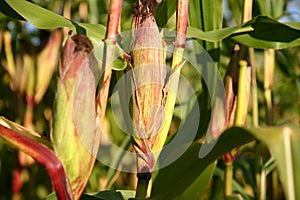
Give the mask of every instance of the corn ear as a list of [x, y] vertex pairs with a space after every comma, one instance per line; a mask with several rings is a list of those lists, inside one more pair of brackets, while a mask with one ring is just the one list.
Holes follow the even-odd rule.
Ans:
[[184, 58], [183, 60], [184, 49], [186, 42], [186, 31], [188, 20], [188, 8], [189, 0], [177, 0], [176, 19], [176, 29], [177, 31], [174, 45], [175, 47], [173, 54], [172, 67], [171, 72], [166, 82], [164, 90], [166, 95], [164, 108], [165, 114], [165, 118], [161, 130], [159, 131], [157, 140], [152, 150], [160, 152], [163, 147], [167, 137], [170, 127], [174, 110], [176, 99], [179, 82], [180, 76], [180, 72], [185, 63]]
[[150, 4], [153, 1], [146, 2], [138, 1], [137, 3], [132, 25], [133, 31], [133, 40], [130, 54], [131, 54], [133, 70], [132, 68], [133, 102], [133, 114], [135, 126], [135, 137], [133, 137], [133, 146], [138, 156], [138, 172], [147, 171], [152, 171], [154, 163], [154, 158], [152, 154], [152, 149], [156, 142], [159, 130], [161, 129], [163, 118], [164, 93], [163, 92], [165, 83], [166, 73], [165, 53], [164, 53], [162, 41], [160, 37], [159, 31], [153, 15], [154, 6]]
[[53, 144], [54, 150], [65, 166], [69, 178], [73, 193], [74, 199], [78, 199], [86, 184], [94, 163], [95, 159], [90, 152], [98, 150], [99, 140], [95, 131], [95, 93], [96, 89], [95, 80], [95, 75], [97, 64], [93, 55], [89, 55], [93, 48], [91, 43], [88, 38], [82, 35], [76, 35], [67, 39], [62, 53], [59, 74], [58, 87], [55, 105], [55, 110], [53, 131], [51, 135], [51, 139]]

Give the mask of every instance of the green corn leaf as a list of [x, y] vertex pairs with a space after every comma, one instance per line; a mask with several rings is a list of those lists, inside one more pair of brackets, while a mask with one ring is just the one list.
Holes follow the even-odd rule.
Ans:
[[[223, 21], [222, 6], [222, 1], [220, 0], [194, 0], [196, 1], [191, 1], [189, 5], [189, 25], [198, 29], [206, 32], [209, 31], [214, 31], [218, 30], [222, 28]], [[216, 41], [204, 41], [201, 43], [204, 48], [209, 52], [213, 58], [214, 62], [219, 62], [220, 50], [219, 52], [220, 44], [220, 40]]]
[[81, 200], [127, 200], [135, 197], [135, 191], [133, 190], [118, 190], [114, 191], [110, 190], [105, 190], [107, 191], [103, 191], [92, 194], [83, 194], [80, 199]]
[[198, 155], [202, 144], [197, 143], [193, 143], [185, 153], [177, 160], [170, 165], [160, 170], [157, 175], [153, 184], [153, 189], [152, 195], [153, 199], [171, 199], [181, 194], [186, 190], [188, 190], [191, 185], [204, 171], [207, 167], [222, 155], [237, 146], [250, 142], [253, 138], [250, 133], [240, 128], [231, 128], [223, 133], [218, 140], [215, 146], [212, 150], [206, 157], [199, 159]]
[[[100, 44], [105, 35], [106, 28], [102, 25], [98, 24], [94, 24], [80, 23], [67, 19], [62, 16], [44, 8], [30, 2], [23, 0], [1, 0], [0, 2], [1, 8], [0, 6], [0, 11], [4, 13], [4, 14], [8, 13], [7, 15], [16, 19], [24, 19], [26, 20], [36, 27], [40, 29], [54, 29], [58, 28], [67, 27], [77, 33], [85, 33], [91, 40], [95, 46]], [[4, 5], [4, 7], [1, 6]]]
[[191, 26], [187, 28], [187, 34], [189, 37], [201, 40], [209, 41], [210, 42], [214, 42], [225, 39], [231, 36], [231, 35], [239, 33], [242, 34], [246, 32], [253, 31], [253, 28], [249, 26], [246, 26], [240, 25], [238, 26], [225, 28], [214, 31], [208, 31], [206, 32], [200, 29], [195, 27], [191, 27]]
[[298, 157], [300, 153], [300, 131], [299, 127], [292, 125], [283, 125], [285, 126], [277, 127], [256, 128], [248, 129], [250, 133], [263, 142], [270, 150], [273, 156], [275, 157], [279, 172], [280, 179], [281, 179], [286, 196], [287, 199], [300, 199], [300, 192], [298, 188], [300, 188], [300, 171], [299, 173], [300, 165], [300, 161]]
[[221, 135], [212, 151], [205, 157], [201, 159], [198, 158], [198, 154], [202, 144], [195, 143], [177, 160], [173, 163], [165, 168], [161, 169], [155, 179], [153, 186], [153, 194], [152, 192], [153, 199], [163, 199], [166, 197], [171, 198], [183, 193], [185, 190], [189, 190], [193, 182], [201, 175], [208, 165], [218, 158], [224, 153], [228, 151], [234, 147], [239, 146], [251, 140], [251, 135], [255, 136], [258, 139], [265, 143], [275, 157], [277, 162], [281, 180], [288, 199], [299, 198], [300, 193], [296, 188], [300, 188], [300, 172], [298, 172], [300, 167], [300, 162], [297, 156], [300, 152], [300, 131], [298, 127], [292, 126], [285, 126], [281, 127], [255, 128], [244, 129], [235, 127], [227, 130]]
[[86, 32], [86, 36], [90, 39], [93, 44], [95, 48], [102, 44], [103, 43], [102, 40], [104, 38], [106, 31], [106, 27], [100, 24], [94, 24], [82, 23], [78, 23], [80, 26], [84, 28]]
[[205, 32], [197, 28], [193, 27], [188, 27], [187, 35], [192, 38], [214, 42], [218, 41], [223, 39], [230, 38], [236, 42], [244, 45], [250, 47], [263, 49], [266, 48], [273, 48], [277, 49], [286, 48], [299, 45], [300, 43], [300, 27], [299, 23], [281, 23], [275, 20], [268, 17], [262, 16], [258, 16], [246, 23], [233, 27], [219, 29], [215, 31], [211, 31]]
[[43, 29], [51, 29], [61, 27], [68, 27], [74, 30], [74, 26], [71, 21], [53, 12], [34, 4], [27, 1], [21, 0], [0, 0], [9, 5], [9, 6], [21, 16], [32, 24], [38, 28]]
[[189, 26], [197, 28], [201, 30], [203, 30], [203, 22], [201, 14], [201, 4], [200, 0], [195, 0], [197, 1], [190, 1], [189, 4], [189, 10], [188, 14]]
[[269, 2], [265, 0], [257, 0], [258, 6], [259, 4], [259, 8], [261, 15], [263, 15], [270, 16], [274, 18], [278, 18], [282, 16], [284, 13], [285, 6], [284, 5], [286, 2], [286, 0], [282, 0], [270, 1]]
[[25, 20], [21, 15], [9, 6], [9, 4], [7, 4], [7, 2], [3, 0], [1, 0], [0, 3], [0, 11], [4, 14], [12, 18], [19, 20]]
[[155, 19], [158, 26], [159, 27], [164, 27], [175, 12], [176, 10], [176, 1], [172, 0], [164, 0], [157, 6]]
[[[89, 37], [95, 48], [98, 47], [97, 52], [99, 52], [103, 47], [103, 43], [102, 39], [104, 38], [106, 31], [105, 25], [97, 24], [81, 23], [77, 22], [64, 18], [64, 17], [30, 2], [26, 1], [4, 0], [0, 0], [0, 5], [4, 4], [4, 7], [0, 7], [0, 11], [4, 13], [13, 18], [21, 20], [26, 20], [35, 26], [40, 29], [53, 29], [58, 28], [67, 27], [77, 33], [79, 32]], [[113, 70], [123, 70], [127, 65], [126, 61], [124, 61], [121, 56], [120, 58], [116, 59], [113, 66]], [[122, 49], [117, 45], [116, 51], [116, 55], [122, 55]], [[99, 53], [99, 55], [95, 55], [99, 58], [97, 59], [104, 60], [100, 57], [103, 55]], [[9, 11], [8, 13], [7, 8]]]
[[[286, 48], [299, 45], [300, 41], [299, 35], [300, 27], [299, 23], [281, 23], [268, 17], [262, 16], [257, 16], [249, 22], [232, 27], [226, 28], [219, 28], [213, 31], [203, 31], [194, 23], [190, 23], [193, 25], [188, 28], [187, 35], [194, 38], [211, 42], [216, 42], [230, 37], [232, 39], [236, 42], [250, 47], [259, 48], [273, 48], [277, 49]], [[53, 12], [32, 3], [26, 1], [8, 0], [1, 0], [1, 5], [7, 5], [0, 8], [3, 13], [9, 13], [4, 11], [8, 9], [11, 11], [8, 15], [17, 19], [25, 19], [40, 29], [49, 29], [65, 27], [69, 27], [71, 30], [84, 32], [92, 41], [94, 45], [99, 45], [105, 34], [105, 26], [98, 24], [92, 24], [78, 23], [67, 19]], [[167, 0], [158, 5], [156, 16], [157, 22], [159, 27], [164, 26], [169, 18], [172, 16], [176, 9], [176, 1]], [[164, 12], [166, 7], [168, 8], [168, 12]]]
[[[80, 200], [127, 200], [135, 197], [135, 191], [133, 190], [115, 190], [117, 191], [109, 190], [104, 190], [106, 191], [102, 191], [90, 194], [82, 194], [80, 198]], [[47, 196], [46, 200], [57, 200], [55, 193], [52, 193]]]
[[184, 192], [174, 199], [179, 200], [187, 199], [192, 200], [197, 200], [202, 196], [204, 191], [207, 187], [214, 173], [216, 165], [216, 162], [214, 162], [210, 164], [201, 174]]

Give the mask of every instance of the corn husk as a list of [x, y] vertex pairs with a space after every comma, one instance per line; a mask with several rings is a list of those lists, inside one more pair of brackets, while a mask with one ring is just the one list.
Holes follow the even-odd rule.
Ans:
[[132, 87], [133, 95], [133, 113], [135, 128], [133, 140], [133, 147], [138, 156], [138, 172], [152, 171], [155, 161], [152, 150], [153, 146], [155, 145], [158, 134], [163, 124], [163, 109], [165, 102], [165, 97], [164, 89], [166, 74], [166, 66], [162, 40], [161, 40], [158, 28], [153, 15], [154, 5], [151, 5], [152, 0], [147, 3], [138, 1], [132, 25], [133, 33], [133, 40], [130, 53], [132, 61]]
[[61, 57], [61, 64], [59, 70], [59, 74], [58, 87], [55, 105], [55, 111], [53, 129], [51, 138], [55, 152], [65, 166], [69, 178], [73, 193], [74, 199], [79, 199], [80, 195], [85, 187], [95, 161], [93, 155], [98, 148], [99, 140], [95, 130], [95, 93], [96, 89], [95, 80], [95, 75], [97, 64], [95, 58], [90, 53], [93, 47], [88, 38], [82, 35], [77, 35], [67, 39]]

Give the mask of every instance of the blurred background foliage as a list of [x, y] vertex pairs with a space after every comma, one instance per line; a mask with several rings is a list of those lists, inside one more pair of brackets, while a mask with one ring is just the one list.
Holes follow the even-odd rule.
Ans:
[[[0, 13], [0, 115], [33, 129], [44, 137], [49, 138], [51, 126], [53, 104], [55, 96], [57, 67], [60, 49], [55, 49], [55, 55], [49, 60], [45, 59], [38, 61], [39, 56], [46, 48], [48, 43], [54, 35], [55, 30], [39, 30], [27, 22], [14, 20]], [[0, 200], [17, 199], [44, 199], [52, 190], [50, 180], [44, 169], [38, 165], [19, 155], [17, 151], [0, 138]], [[290, 122], [299, 126], [300, 120], [300, 53], [299, 46], [275, 51], [275, 67], [272, 88], [272, 112], [273, 116], [272, 123], [277, 125]], [[32, 0], [32, 2], [73, 20], [81, 22], [106, 25], [108, 1], [104, 0], [86, 0], [63, 1], [53, 0]], [[97, 162], [87, 185], [86, 192], [93, 192], [106, 189], [134, 189], [136, 181], [136, 175], [122, 172], [112, 173], [109, 167]], [[282, 22], [300, 22], [300, 0], [274, 0], [268, 1], [254, 0], [252, 16], [266, 15]], [[249, 197], [254, 197], [256, 187], [254, 154], [257, 149], [253, 144], [242, 148], [240, 154], [235, 163], [235, 173], [236, 187], [240, 186]], [[268, 125], [266, 104], [264, 96], [264, 50], [258, 48], [255, 52], [255, 64], [257, 71], [259, 125]], [[218, 27], [227, 27], [241, 24], [242, 0], [221, 0], [223, 11], [223, 21], [218, 23]], [[220, 48], [219, 70], [224, 77], [235, 43], [230, 38], [222, 41]], [[222, 180], [223, 164], [220, 160], [214, 175], [214, 184], [210, 185], [211, 194], [210, 199], [221, 199], [219, 195], [224, 195], [219, 189]], [[121, 31], [131, 29], [132, 7], [134, 0], [124, 0], [121, 21]], [[108, 120], [108, 127], [112, 141], [120, 146], [125, 136], [112, 120]], [[174, 13], [164, 24], [164, 19], [158, 22], [167, 28], [175, 29], [175, 18]], [[29, 98], [36, 98], [36, 92], [41, 89], [42, 96], [33, 106]], [[251, 108], [248, 115], [248, 125], [253, 125]], [[52, 70], [48, 71], [47, 66], [51, 61], [55, 60]], [[67, 32], [63, 30], [60, 43], [64, 42]], [[193, 26], [197, 27], [197, 19], [190, 21]], [[279, 190], [277, 196], [283, 198], [283, 191]], [[109, 107], [108, 109], [108, 119], [112, 118]], [[45, 82], [42, 86], [38, 84], [40, 79]], [[39, 70], [42, 61], [46, 66]], [[211, 54], [209, 44], [206, 44], [206, 48]], [[261, 155], [267, 159], [270, 155]], [[278, 184], [277, 179], [271, 184]], [[251, 99], [249, 107], [253, 106]], [[265, 148], [262, 144], [259, 148]], [[267, 151], [259, 151], [267, 154]], [[172, 125], [176, 127], [176, 122]], [[23, 187], [19, 184], [23, 182]]]

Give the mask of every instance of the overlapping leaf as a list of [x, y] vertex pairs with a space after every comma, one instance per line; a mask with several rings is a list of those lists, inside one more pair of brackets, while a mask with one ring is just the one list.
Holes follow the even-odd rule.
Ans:
[[155, 19], [158, 26], [159, 27], [164, 27], [167, 23], [168, 21], [175, 12], [176, 10], [176, 1], [172, 0], [164, 0], [157, 6]]
[[[231, 27], [224, 28], [213, 31], [204, 32], [198, 28], [189, 26], [187, 33], [189, 37], [212, 42], [216, 42], [227, 38], [231, 38], [236, 42], [250, 47], [259, 48], [273, 48], [277, 49], [286, 48], [299, 45], [300, 43], [300, 23], [281, 23], [275, 20], [265, 16], [257, 16], [257, 17], [246, 23]], [[55, 28], [68, 27], [72, 30], [79, 32], [85, 32], [94, 44], [99, 44], [103, 38], [105, 33], [105, 26], [98, 24], [85, 24], [69, 20], [53, 12], [39, 6], [26, 1], [8, 0], [0, 0], [0, 11], [11, 17], [18, 19], [25, 19], [27, 20], [38, 28], [43, 29], [51, 29]], [[175, 1], [163, 1], [157, 9], [156, 19], [159, 26], [164, 26], [172, 15], [174, 14], [176, 7]], [[163, 12], [163, 8], [167, 8], [168, 12]]]
[[153, 187], [153, 191], [152, 195], [153, 199], [171, 199], [181, 194], [186, 190], [188, 190], [190, 186], [204, 171], [208, 166], [223, 154], [229, 151], [235, 147], [246, 143], [252, 140], [253, 138], [249, 133], [240, 128], [232, 128], [222, 134], [217, 142], [215, 146], [212, 150], [206, 157], [199, 159], [198, 155], [201, 147], [201, 143], [193, 143], [185, 153], [177, 160], [170, 165], [160, 170], [154, 182]]
[[246, 46], [257, 48], [273, 48], [277, 49], [286, 48], [299, 45], [300, 43], [300, 27], [299, 23], [281, 23], [272, 19], [268, 17], [262, 16], [257, 16], [257, 17], [246, 23], [237, 26], [220, 29], [215, 31], [211, 31], [205, 32], [199, 29], [193, 27], [189, 27], [187, 32], [188, 36], [198, 39], [203, 40], [214, 42], [224, 39], [229, 38], [233, 39], [236, 42], [242, 44]]
[[88, 36], [95, 46], [99, 44], [104, 37], [106, 28], [102, 25], [98, 24], [92, 24], [80, 23], [64, 18], [64, 17], [44, 8], [30, 2], [22, 0], [23, 1], [15, 0], [0, 0], [0, 11], [9, 16], [10, 17], [15, 18], [20, 20], [25, 19], [36, 27], [40, 29], [54, 29], [58, 28], [67, 27], [77, 33], [84, 33]]
[[300, 151], [300, 131], [299, 127], [292, 125], [286, 125], [279, 127], [257, 128], [249, 129], [252, 135], [264, 143], [270, 150], [273, 156], [275, 157], [279, 172], [280, 179], [281, 179], [286, 196], [287, 199], [300, 199], [300, 192], [298, 188], [300, 187], [300, 173], [298, 169], [300, 168], [300, 162], [298, 158]]
[[226, 152], [237, 146], [247, 143], [254, 137], [266, 144], [275, 158], [278, 166], [280, 178], [283, 184], [284, 189], [288, 199], [298, 199], [300, 194], [298, 189], [300, 184], [300, 175], [299, 171], [300, 163], [297, 158], [300, 152], [300, 131], [298, 127], [292, 126], [283, 126], [281, 127], [253, 128], [244, 129], [235, 127], [227, 130], [220, 137], [212, 151], [206, 157], [199, 159], [197, 155], [201, 147], [200, 143], [194, 143], [180, 158], [170, 165], [160, 170], [153, 184], [153, 192], [152, 194], [154, 199], [164, 199], [164, 197], [171, 198], [183, 193], [191, 187], [196, 180], [204, 171], [209, 164]]

